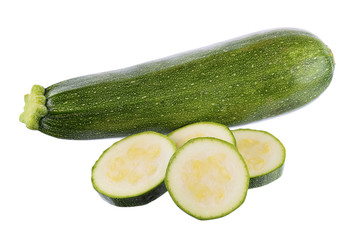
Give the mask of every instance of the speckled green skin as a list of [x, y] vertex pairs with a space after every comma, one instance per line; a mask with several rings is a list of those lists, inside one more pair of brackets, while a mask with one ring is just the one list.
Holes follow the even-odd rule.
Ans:
[[46, 89], [46, 93], [48, 114], [40, 120], [39, 131], [59, 138], [74, 139], [88, 139], [123, 136], [137, 132], [150, 130], [162, 132], [168, 132], [188, 124], [201, 121], [210, 121], [233, 126], [271, 117], [301, 107], [318, 97], [330, 84], [334, 68], [334, 62], [332, 54], [328, 47], [314, 35], [300, 30], [278, 29], [224, 42], [200, 49], [121, 70], [108, 72], [75, 78], [52, 85]]

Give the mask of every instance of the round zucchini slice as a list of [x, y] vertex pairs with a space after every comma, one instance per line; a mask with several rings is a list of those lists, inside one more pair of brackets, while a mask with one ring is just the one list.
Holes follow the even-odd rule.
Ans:
[[236, 140], [238, 149], [247, 164], [250, 176], [250, 183], [249, 188], [259, 187], [270, 183], [277, 179], [282, 175], [286, 152], [282, 143], [273, 135], [265, 131], [246, 129], [238, 129], [236, 130], [232, 130]]
[[96, 162], [92, 169], [92, 183], [94, 188], [100, 195], [104, 199], [110, 203], [117, 206], [137, 206], [146, 204], [154, 200], [167, 191], [164, 182], [165, 173], [170, 159], [176, 149], [175, 144], [167, 137], [158, 133], [149, 131], [129, 136], [115, 143], [105, 151]]
[[245, 201], [249, 183], [249, 176], [246, 164], [234, 145], [220, 139], [208, 137], [202, 137], [190, 140], [179, 149], [176, 152], [172, 157], [168, 166], [165, 180], [165, 184], [171, 197], [178, 207], [188, 214], [198, 219], [203, 220], [213, 219], [222, 217], [230, 213], [239, 207]]
[[189, 140], [194, 138], [201, 137], [212, 137], [220, 139], [228, 142], [234, 145], [236, 144], [236, 142], [233, 134], [228, 127], [222, 124], [211, 122], [198, 122], [196, 123], [190, 124], [176, 130], [168, 134], [168, 137], [173, 140], [178, 148], [179, 148]]

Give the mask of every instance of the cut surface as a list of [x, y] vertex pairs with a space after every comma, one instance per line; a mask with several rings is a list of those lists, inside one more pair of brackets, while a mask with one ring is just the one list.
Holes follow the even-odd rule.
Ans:
[[125, 198], [138, 196], [151, 190], [163, 182], [167, 165], [175, 150], [175, 145], [170, 139], [163, 135], [153, 132], [145, 132], [133, 135], [122, 140], [114, 144], [104, 152], [94, 166], [92, 172], [92, 179], [94, 187], [98, 192], [106, 196], [114, 198]]
[[194, 217], [200, 219], [212, 219], [224, 216], [228, 214], [240, 206], [244, 201], [248, 187], [249, 181], [249, 176], [247, 168], [241, 156], [238, 152], [234, 145], [215, 138], [204, 137], [190, 140], [174, 154], [170, 161], [166, 175], [165, 183], [167, 188], [175, 203], [184, 211]]
[[[251, 184], [253, 178], [257, 180], [257, 177], [264, 176], [268, 174], [273, 174], [276, 176], [270, 177], [268, 181], [272, 180], [272, 181], [281, 176], [282, 171], [282, 167], [284, 163], [285, 159], [285, 149], [281, 142], [275, 137], [269, 133], [264, 131], [255, 130], [249, 129], [238, 129], [232, 131], [235, 137], [237, 143], [237, 147], [239, 151], [243, 157], [248, 167], [249, 172], [251, 179]], [[263, 185], [270, 183], [265, 180], [259, 183]], [[278, 171], [276, 173], [273, 171]]]
[[172, 139], [175, 143], [178, 149], [189, 140], [194, 138], [203, 137], [214, 137], [228, 142], [235, 145], [235, 139], [232, 133], [227, 126], [221, 124], [210, 122], [200, 122], [191, 124], [178, 129], [168, 134], [168, 137]]

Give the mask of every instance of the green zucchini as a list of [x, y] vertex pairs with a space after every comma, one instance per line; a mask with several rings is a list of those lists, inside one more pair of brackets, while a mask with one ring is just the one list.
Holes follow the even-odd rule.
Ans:
[[235, 137], [228, 127], [224, 125], [216, 123], [210, 122], [200, 122], [196, 123], [193, 123], [173, 131], [166, 136], [173, 140], [177, 148], [179, 148], [189, 140], [194, 138], [201, 137], [214, 137], [228, 142], [234, 145], [236, 145]]
[[123, 136], [148, 130], [166, 133], [191, 123], [203, 121], [217, 122], [229, 126], [239, 125], [277, 115], [301, 107], [318, 97], [330, 84], [334, 69], [334, 60], [331, 51], [322, 41], [312, 34], [301, 30], [287, 29], [279, 29], [253, 34], [243, 38], [234, 39], [199, 49], [124, 69], [74, 78], [46, 87], [35, 86], [30, 94], [25, 97], [25, 110], [20, 119], [29, 129], [36, 129], [51, 136], [68, 139], [88, 139]]
[[178, 207], [188, 214], [198, 219], [205, 220], [219, 218], [224, 216], [232, 212], [240, 206], [245, 201], [249, 183], [249, 176], [247, 167], [242, 157], [235, 146], [225, 141], [216, 138], [206, 137], [201, 137], [190, 140], [175, 152], [170, 161], [166, 172], [165, 183], [169, 193]]
[[94, 189], [98, 192], [101, 197], [110, 203], [117, 206], [137, 206], [146, 204], [156, 199], [167, 191], [164, 181], [166, 170], [169, 160], [176, 149], [175, 144], [167, 137], [158, 133], [147, 131], [127, 137], [115, 143], [104, 152], [96, 162], [92, 169], [92, 182]]
[[265, 131], [249, 129], [238, 129], [232, 131], [236, 139], [238, 149], [245, 161], [249, 170], [250, 178], [249, 188], [254, 188], [263, 186], [272, 182], [281, 177], [283, 170], [286, 154], [285, 148], [278, 138]]

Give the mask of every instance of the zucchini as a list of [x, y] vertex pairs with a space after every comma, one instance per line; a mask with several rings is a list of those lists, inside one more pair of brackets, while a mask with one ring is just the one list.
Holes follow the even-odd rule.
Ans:
[[248, 170], [242, 157], [235, 146], [225, 141], [216, 138], [202, 137], [190, 140], [175, 152], [169, 163], [166, 174], [165, 183], [169, 193], [178, 207], [188, 214], [198, 219], [203, 220], [213, 219], [222, 217], [230, 213], [239, 207], [245, 200], [248, 188], [249, 180]]
[[110, 203], [117, 206], [137, 206], [146, 204], [156, 199], [167, 191], [164, 182], [165, 173], [170, 158], [176, 150], [175, 144], [167, 137], [158, 133], [152, 132], [143, 132], [125, 138], [115, 143], [105, 151], [96, 162], [92, 169], [92, 183], [94, 188], [100, 195], [104, 199]]
[[199, 123], [190, 124], [179, 129], [175, 130], [167, 135], [171, 139], [173, 140], [177, 148], [179, 148], [189, 140], [194, 138], [201, 137], [214, 137], [228, 142], [236, 146], [236, 142], [233, 134], [227, 126], [221, 124], [210, 122], [197, 122]]
[[243, 38], [234, 39], [207, 47], [146, 63], [124, 69], [79, 77], [60, 82], [45, 88], [36, 85], [29, 96], [25, 97], [25, 111], [19, 118], [29, 129], [36, 129], [51, 136], [68, 139], [89, 139], [124, 136], [148, 130], [166, 133], [191, 123], [203, 121], [217, 122], [229, 126], [243, 124], [277, 115], [301, 107], [318, 97], [329, 85], [333, 76], [334, 60], [331, 51], [322, 41], [312, 34], [301, 30], [287, 29], [278, 29], [260, 33], [256, 33]]
[[285, 148], [278, 138], [265, 131], [249, 129], [238, 129], [232, 131], [236, 139], [238, 149], [245, 161], [249, 170], [250, 178], [249, 188], [256, 188], [270, 183], [281, 177], [283, 170], [285, 160], [286, 152]]

